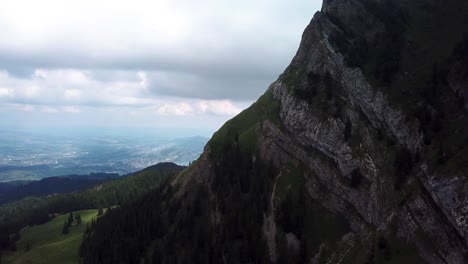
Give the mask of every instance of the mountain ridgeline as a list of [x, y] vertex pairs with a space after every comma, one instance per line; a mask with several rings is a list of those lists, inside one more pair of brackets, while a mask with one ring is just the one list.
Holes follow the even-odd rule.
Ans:
[[12, 201], [19, 200], [26, 197], [35, 196], [44, 196], [54, 194], [68, 193], [82, 190], [106, 181], [119, 177], [119, 174], [113, 173], [92, 173], [88, 175], [71, 175], [56, 177], [49, 177], [36, 181], [20, 181], [0, 183], [0, 205]]
[[168, 182], [133, 202], [111, 211], [92, 225], [85, 235], [80, 253], [86, 263], [467, 263], [468, 222], [468, 63], [468, 2], [456, 0], [325, 0], [321, 11], [316, 13], [304, 32], [300, 46], [290, 65], [257, 102], [224, 125], [209, 141], [199, 159]]

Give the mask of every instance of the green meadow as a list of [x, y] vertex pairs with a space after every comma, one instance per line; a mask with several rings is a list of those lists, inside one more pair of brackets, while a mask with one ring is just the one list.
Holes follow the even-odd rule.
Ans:
[[82, 221], [82, 225], [77, 225], [76, 221], [70, 226], [68, 234], [62, 234], [64, 223], [68, 218], [68, 214], [60, 215], [46, 223], [41, 225], [23, 228], [20, 233], [21, 237], [17, 244], [17, 252], [3, 252], [2, 263], [13, 264], [52, 264], [56, 263], [65, 264], [71, 263], [75, 264], [80, 262], [79, 253], [79, 248], [86, 228], [86, 224], [91, 222], [92, 219], [97, 216], [97, 210], [84, 210], [75, 212], [81, 215]]

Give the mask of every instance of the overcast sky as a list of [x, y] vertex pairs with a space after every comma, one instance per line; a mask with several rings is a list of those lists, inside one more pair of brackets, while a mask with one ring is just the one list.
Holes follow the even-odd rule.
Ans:
[[109, 127], [200, 128], [208, 135], [216, 130], [226, 121], [254, 102], [278, 76], [290, 62], [298, 47], [302, 32], [321, 5], [321, 0], [198, 0], [124, 0], [78, 0], [1, 0], [0, 16], [0, 129], [58, 127]]

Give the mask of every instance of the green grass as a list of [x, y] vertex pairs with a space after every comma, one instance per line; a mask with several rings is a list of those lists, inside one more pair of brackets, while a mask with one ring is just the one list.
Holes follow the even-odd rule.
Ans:
[[182, 182], [187, 175], [191, 172], [196, 165], [197, 164], [200, 162], [201, 156], [200, 156], [195, 160], [187, 167], [181, 171], [174, 177], [172, 182], [174, 183], [178, 183]]
[[226, 148], [231, 146], [234, 142], [237, 134], [239, 139], [240, 149], [245, 152], [252, 153], [256, 150], [256, 145], [257, 139], [256, 130], [257, 124], [265, 120], [269, 120], [278, 125], [280, 125], [279, 115], [280, 107], [280, 102], [274, 99], [271, 91], [267, 91], [264, 95], [259, 98], [258, 101], [242, 112], [239, 115], [228, 121], [223, 125], [221, 129], [216, 132], [208, 143], [211, 148], [211, 155], [214, 157], [221, 155]]
[[290, 66], [280, 77], [280, 78], [284, 84], [285, 84], [289, 87], [293, 88], [298, 85], [303, 78], [306, 73], [306, 66], [304, 65], [293, 65], [295, 66]]
[[240, 148], [240, 150], [244, 153], [255, 153], [255, 152], [257, 148], [257, 141], [256, 126], [253, 126], [247, 130], [239, 136]]
[[[79, 249], [87, 223], [97, 216], [97, 210], [85, 210], [77, 212], [82, 216], [82, 224], [78, 227], [74, 221], [68, 234], [62, 234], [62, 230], [64, 222], [68, 218], [68, 214], [61, 215], [44, 224], [37, 226], [23, 228], [21, 231], [21, 238], [17, 243], [17, 252], [4, 252], [3, 263], [10, 264], [42, 264], [40, 263], [49, 264], [58, 263], [62, 264], [73, 263], [79, 263]], [[30, 246], [30, 250], [26, 251], [28, 243]]]

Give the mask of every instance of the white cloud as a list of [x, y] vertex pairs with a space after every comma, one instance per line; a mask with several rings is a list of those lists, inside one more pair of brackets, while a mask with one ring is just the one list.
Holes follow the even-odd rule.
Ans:
[[5, 88], [0, 88], [0, 97], [4, 96], [8, 96], [10, 93], [9, 89]]
[[82, 110], [78, 107], [74, 106], [65, 106], [64, 108], [63, 106], [63, 111], [67, 113], [80, 113], [81, 111]]
[[[205, 100], [192, 98], [162, 97], [148, 91], [147, 86], [151, 82], [146, 73], [141, 71], [125, 74], [126, 78], [119, 80], [101, 80], [94, 78], [92, 74], [85, 73], [79, 70], [70, 69], [66, 70], [58, 70], [36, 69], [30, 79], [23, 79], [12, 76], [5, 72], [0, 72], [0, 86], [5, 88], [0, 88], [0, 103], [15, 105], [16, 111], [29, 112], [36, 110], [45, 113], [81, 113], [84, 107], [90, 107], [108, 109], [119, 107], [146, 108], [152, 108], [156, 114], [167, 116], [187, 116], [200, 115], [233, 116], [239, 113], [247, 104], [241, 103], [237, 105], [229, 100]], [[156, 82], [165, 79], [169, 82], [173, 78], [177, 79], [176, 75], [161, 73], [155, 73], [159, 78]], [[48, 87], [45, 90], [39, 87]]]
[[[1, 96], [0, 103], [20, 103], [51, 105], [69, 104], [70, 101], [79, 104], [99, 106], [118, 104], [131, 104], [144, 103], [144, 87], [141, 80], [142, 73], [134, 73], [134, 80], [117, 80], [101, 81], [93, 78], [85, 72], [75, 69], [57, 70], [37, 69], [31, 77], [25, 79], [12, 76], [4, 71], [0, 73], [0, 87], [5, 87], [0, 89], [0, 94], [10, 96]], [[142, 98], [141, 102], [138, 98]]]
[[15, 105], [15, 106], [18, 111], [25, 112], [33, 112], [35, 109], [35, 107], [31, 105]]
[[79, 98], [81, 94], [81, 91], [77, 89], [66, 89], [64, 92], [64, 96], [66, 99]]
[[194, 109], [193, 108], [190, 104], [183, 102], [182, 103], [168, 104], [164, 104], [156, 108], [156, 113], [163, 115], [172, 115], [181, 116], [190, 115], [194, 113]]
[[[241, 0], [237, 1], [219, 0], [139, 0], [131, 1], [99, 0], [66, 1], [50, 0], [37, 1], [19, 0], [3, 0], [0, 14], [0, 69], [22, 73], [38, 68], [49, 69], [80, 69], [80, 72], [54, 72], [55, 76], [63, 73], [67, 75], [67, 83], [85, 84], [88, 79], [87, 75], [98, 69], [139, 71], [140, 84], [145, 87], [150, 83], [143, 72], [173, 72], [184, 78], [181, 82], [187, 82], [186, 77], [204, 85], [197, 86], [198, 97], [208, 99], [241, 99], [254, 100], [276, 78], [287, 65], [296, 51], [303, 30], [321, 4], [321, 0]], [[178, 86], [173, 84], [174, 89], [163, 90], [166, 95], [191, 97], [195, 94], [190, 86]], [[239, 92], [233, 93], [219, 84], [229, 84], [236, 81]], [[35, 77], [44, 77], [51, 73], [38, 70]]]
[[56, 108], [47, 106], [43, 106], [41, 109], [41, 112], [48, 113], [58, 113], [58, 110]]
[[242, 109], [236, 106], [231, 102], [227, 100], [192, 100], [192, 102], [187, 102], [165, 103], [157, 107], [155, 112], [159, 114], [166, 115], [186, 116], [189, 115], [208, 115], [229, 116], [233, 116], [239, 113]]
[[35, 85], [33, 85], [31, 86], [24, 87], [23, 92], [26, 97], [34, 97], [39, 91], [40, 89], [41, 88]]
[[[118, 79], [100, 80], [87, 73], [76, 69], [58, 70], [37, 69], [29, 79], [22, 79], [11, 76], [5, 72], [0, 72], [0, 86], [5, 88], [0, 88], [0, 103], [37, 105], [42, 106], [41, 111], [50, 113], [60, 111], [71, 113], [81, 112], [80, 106], [103, 108], [122, 107], [135, 107], [139, 108], [150, 107], [157, 107], [156, 113], [164, 115], [171, 115], [182, 116], [196, 114], [203, 114], [232, 116], [240, 112], [241, 108], [229, 100], [205, 100], [193, 98], [186, 98], [182, 100], [176, 97], [163, 97], [148, 91], [147, 87], [152, 81], [156, 85], [169, 85], [172, 78], [176, 84], [179, 76], [162, 72], [150, 74], [157, 77], [150, 80], [147, 73], [141, 71], [128, 73], [124, 79]], [[193, 84], [196, 90], [196, 82], [190, 82], [185, 85]], [[16, 91], [15, 94], [9, 91]]]
[[241, 109], [235, 106], [231, 102], [227, 100], [217, 101], [208, 101], [204, 100], [197, 103], [196, 104], [197, 109], [201, 112], [204, 113], [210, 113], [218, 115], [225, 115], [232, 116], [237, 114], [240, 113]]
[[[232, 1], [208, 0], [195, 1], [189, 0], [140, 0], [126, 1], [105, 0], [95, 1], [91, 0], [71, 1], [49, 0], [36, 1], [24, 0], [3, 0], [0, 12], [0, 31], [3, 37], [1, 47], [37, 51], [71, 48], [70, 52], [84, 52], [94, 56], [105, 56], [121, 53], [125, 55], [144, 52], [147, 48], [170, 48], [165, 52], [174, 52], [175, 48], [187, 52], [192, 46], [209, 48], [218, 51], [226, 45], [232, 45], [232, 36], [239, 42], [292, 34], [282, 29], [289, 29], [301, 22], [299, 29], [293, 28], [294, 31], [301, 31], [304, 26], [303, 19], [309, 20], [321, 4], [321, 0], [266, 0], [250, 1], [246, 0]], [[246, 33], [250, 36], [250, 40], [245, 38]]]
[[137, 106], [147, 104], [144, 99], [135, 97], [119, 97], [113, 100], [113, 102], [117, 105], [125, 105], [130, 106], [132, 105]]
[[[10, 115], [9, 111], [36, 112], [39, 116], [67, 122], [69, 117], [101, 124], [108, 122], [132, 122], [141, 116], [140, 124], [164, 121], [178, 123], [180, 127], [194, 121], [198, 125], [204, 125], [200, 120], [212, 119], [212, 124], [218, 124], [238, 113], [263, 93], [287, 65], [296, 51], [303, 30], [321, 4], [321, 0], [241, 0], [237, 1], [219, 0], [136, 0], [132, 1], [116, 0], [91, 0], [73, 1], [51, 0], [34, 1], [26, 0], [3, 0], [0, 10], [0, 117]], [[11, 120], [15, 118], [4, 118], [0, 121]], [[98, 121], [97, 112], [102, 115]], [[68, 113], [81, 113], [74, 116]]]
[[137, 74], [140, 80], [140, 86], [144, 88], [147, 88], [148, 82], [147, 76], [146, 73], [142, 72], [138, 72]]

